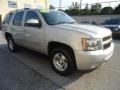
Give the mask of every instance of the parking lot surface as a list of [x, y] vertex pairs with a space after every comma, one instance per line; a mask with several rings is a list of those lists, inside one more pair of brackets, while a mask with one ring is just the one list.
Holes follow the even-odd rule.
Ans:
[[68, 77], [64, 77], [57, 74], [53, 71], [49, 63], [48, 57], [45, 56], [41, 54], [22, 48], [17, 52], [15, 53], [11, 53], [8, 51], [6, 43], [1, 34], [0, 32], [0, 90], [41, 90], [45, 89], [44, 90], [50, 89], [49, 90], [63, 89], [74, 90], [120, 90], [120, 40], [114, 40], [115, 46], [114, 54], [110, 60], [104, 65], [93, 71], [84, 74], [79, 71]]

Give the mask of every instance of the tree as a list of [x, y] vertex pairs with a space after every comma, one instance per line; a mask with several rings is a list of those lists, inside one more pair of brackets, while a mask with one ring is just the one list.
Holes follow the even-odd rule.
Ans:
[[72, 15], [76, 15], [74, 16], [79, 15], [80, 11], [79, 9], [75, 8], [74, 8], [70, 10], [71, 14]]
[[105, 7], [101, 10], [100, 14], [103, 15], [108, 15], [112, 13], [113, 9], [112, 7]]
[[91, 15], [98, 15], [100, 13], [102, 6], [100, 3], [96, 3], [95, 5], [92, 5], [90, 11]]
[[75, 8], [78, 9], [79, 9], [79, 5], [78, 2], [75, 2]]
[[52, 4], [51, 6], [50, 4], [49, 9], [53, 9], [54, 11], [55, 8]]
[[74, 8], [79, 9], [79, 5], [78, 2], [72, 2], [72, 8]]
[[66, 9], [65, 11], [67, 14], [76, 16], [80, 14], [80, 10], [76, 8], [68, 8], [70, 9]]
[[113, 11], [112, 13], [115, 14], [120, 14], [120, 3]]
[[63, 11], [69, 15], [71, 15], [71, 9], [65, 9], [67, 10]]
[[79, 6], [78, 2], [72, 2], [71, 8], [70, 6], [69, 9], [66, 9], [65, 12], [70, 15], [75, 15], [75, 16], [80, 14]]
[[76, 3], [72, 2], [71, 8], [75, 8], [75, 4]]
[[89, 7], [88, 4], [86, 4], [85, 9], [81, 9], [80, 11], [80, 15], [89, 15], [90, 13]]
[[88, 2], [85, 7], [85, 9], [89, 9]]

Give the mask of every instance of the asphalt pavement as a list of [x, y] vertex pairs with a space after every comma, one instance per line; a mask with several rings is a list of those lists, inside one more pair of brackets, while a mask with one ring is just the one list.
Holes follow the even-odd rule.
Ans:
[[68, 77], [64, 77], [59, 75], [54, 72], [49, 63], [49, 58], [44, 55], [38, 53], [22, 48], [17, 52], [16, 53], [12, 53], [8, 51], [6, 43], [1, 34], [0, 35], [0, 90], [48, 90], [56, 90], [60, 89], [77, 90], [120, 90], [120, 40], [114, 40], [115, 46], [114, 54], [113, 55], [111, 59], [104, 65], [93, 71], [84, 74], [79, 71], [78, 71], [70, 76]]

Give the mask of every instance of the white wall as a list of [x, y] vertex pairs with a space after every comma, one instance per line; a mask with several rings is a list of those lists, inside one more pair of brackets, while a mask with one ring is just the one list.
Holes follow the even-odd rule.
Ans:
[[101, 24], [102, 23], [107, 19], [115, 18], [119, 17], [120, 19], [120, 15], [93, 15], [89, 16], [71, 16], [79, 23], [84, 22], [88, 22], [92, 23], [93, 21], [97, 23], [97, 24]]

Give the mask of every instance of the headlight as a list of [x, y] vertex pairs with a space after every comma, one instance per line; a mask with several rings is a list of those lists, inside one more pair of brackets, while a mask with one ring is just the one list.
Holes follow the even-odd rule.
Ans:
[[82, 42], [83, 50], [85, 51], [89, 51], [102, 50], [102, 39], [98, 39], [90, 38], [82, 38]]

